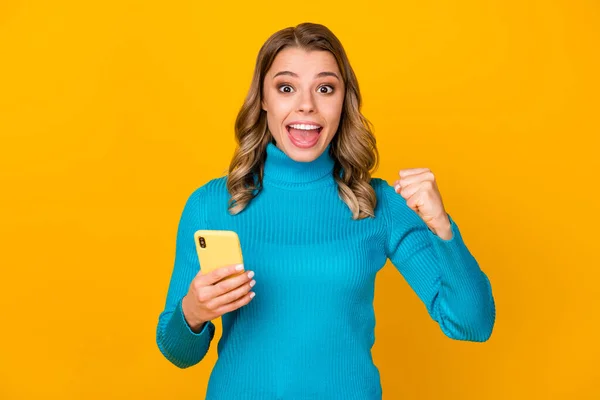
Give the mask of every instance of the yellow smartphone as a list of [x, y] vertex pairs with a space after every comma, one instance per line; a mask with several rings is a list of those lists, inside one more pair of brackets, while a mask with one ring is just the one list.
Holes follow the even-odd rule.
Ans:
[[[218, 268], [229, 265], [243, 263], [243, 259], [241, 246], [238, 235], [235, 231], [227, 230], [197, 230], [194, 234], [194, 239], [199, 260], [202, 274], [207, 274]], [[246, 272], [242, 271], [231, 275], [221, 280], [230, 279]]]

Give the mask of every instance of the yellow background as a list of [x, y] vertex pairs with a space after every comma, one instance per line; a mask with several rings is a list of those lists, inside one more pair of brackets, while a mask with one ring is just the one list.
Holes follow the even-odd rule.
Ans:
[[399, 169], [426, 166], [435, 172], [447, 211], [456, 219], [468, 247], [492, 281], [498, 315], [493, 335], [487, 343], [456, 342], [445, 337], [390, 262], [378, 275], [375, 303], [377, 319], [374, 361], [380, 369], [385, 399], [600, 399], [599, 240], [600, 223], [598, 199], [600, 5], [594, 1], [439, 1], [350, 3], [341, 1], [282, 2], [126, 1], [4, 1], [0, 2], [0, 89], [1, 264], [0, 399], [98, 399], [203, 398], [221, 334], [221, 321], [207, 357], [192, 369], [179, 370], [162, 357], [155, 343], [156, 321], [163, 307], [173, 263], [177, 222], [188, 194], [209, 179], [224, 175], [234, 149], [233, 122], [248, 89], [258, 48], [274, 31], [306, 21], [326, 24], [343, 42], [362, 88], [365, 115], [374, 123], [382, 163], [374, 175], [393, 183]]

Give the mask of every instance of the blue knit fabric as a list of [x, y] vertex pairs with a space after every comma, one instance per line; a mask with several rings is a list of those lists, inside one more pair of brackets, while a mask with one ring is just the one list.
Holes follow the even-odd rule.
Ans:
[[455, 221], [449, 215], [453, 236], [447, 241], [434, 234], [386, 180], [374, 178], [370, 181], [377, 197], [375, 217], [352, 221], [350, 208], [340, 199], [333, 175], [334, 160], [329, 153], [330, 146], [313, 162], [297, 162], [269, 142], [262, 190], [240, 214], [231, 216], [227, 210], [226, 176], [211, 180], [191, 193], [184, 207], [178, 227], [174, 266], [164, 309], [158, 318], [156, 341], [161, 353], [177, 367], [186, 368], [201, 362], [208, 350], [215, 333], [215, 324], [210, 320], [198, 334], [192, 331], [183, 316], [181, 302], [200, 267], [192, 234], [199, 229], [235, 230], [240, 238], [246, 271], [255, 271], [254, 298], [249, 304], [222, 316], [223, 332], [217, 346], [218, 358], [210, 376], [206, 400], [234, 399], [263, 400], [343, 399], [350, 400], [382, 399], [379, 369], [373, 363], [371, 349], [374, 343], [375, 318], [373, 305], [375, 278], [388, 259], [407, 281], [444, 334], [453, 339], [480, 342], [490, 338], [495, 320], [495, 305], [489, 280], [467, 248]]

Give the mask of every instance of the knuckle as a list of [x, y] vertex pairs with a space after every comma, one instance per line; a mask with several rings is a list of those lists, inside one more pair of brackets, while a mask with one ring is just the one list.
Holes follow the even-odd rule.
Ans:
[[245, 293], [247, 285], [241, 285], [234, 291], [236, 295], [236, 299], [237, 298]]
[[236, 297], [234, 292], [231, 292], [226, 295], [225, 296], [225, 303], [229, 304], [235, 300], [236, 300]]
[[217, 269], [212, 272], [212, 277], [217, 280], [222, 278], [224, 277], [223, 270], [221, 269]]
[[226, 280], [227, 281], [222, 281], [218, 283], [218, 285], [219, 289], [222, 293], [227, 292], [231, 289], [231, 282]]
[[207, 294], [203, 292], [199, 292], [197, 296], [198, 301], [202, 303], [206, 302], [208, 300], [207, 295]]
[[236, 292], [236, 299], [237, 299], [243, 296], [247, 293], [248, 289], [248, 285], [242, 285], [244, 286], [240, 286], [240, 287]]

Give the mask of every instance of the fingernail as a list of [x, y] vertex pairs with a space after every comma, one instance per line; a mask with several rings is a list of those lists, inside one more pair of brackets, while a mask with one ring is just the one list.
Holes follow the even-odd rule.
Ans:
[[254, 275], [254, 271], [251, 271], [247, 274], [248, 278], [252, 278]]
[[240, 271], [244, 269], [244, 265], [242, 264], [236, 264], [238, 265], [234, 268], [239, 271]]

